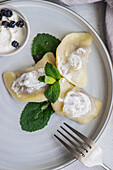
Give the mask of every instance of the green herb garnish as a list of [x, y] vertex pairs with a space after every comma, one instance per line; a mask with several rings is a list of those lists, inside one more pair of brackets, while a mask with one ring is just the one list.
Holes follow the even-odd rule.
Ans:
[[45, 92], [46, 93], [44, 93], [49, 102], [53, 103], [57, 101], [60, 94], [60, 85], [58, 80], [57, 82], [50, 86]]
[[56, 67], [52, 64], [47, 62], [45, 66], [45, 74], [47, 75], [43, 76], [40, 76], [38, 80], [42, 82], [45, 82], [47, 84], [51, 84], [50, 88], [49, 86], [48, 88], [45, 92], [44, 94], [46, 98], [47, 98], [49, 102], [53, 103], [56, 102], [60, 94], [60, 86], [59, 81], [61, 77], [61, 76]]
[[56, 52], [56, 49], [59, 44], [61, 41], [55, 37], [49, 34], [43, 33], [41, 34], [37, 34], [37, 35], [34, 39], [32, 45], [32, 55], [35, 62], [36, 63], [48, 52], [53, 52], [55, 56]]
[[55, 79], [49, 76], [45, 76], [45, 81], [43, 81], [47, 84], [53, 84], [57, 81]]
[[52, 64], [47, 62], [45, 66], [45, 71], [46, 75], [51, 77], [55, 79], [55, 80], [59, 80], [61, 77], [60, 73], [59, 72], [56, 67]]
[[41, 76], [37, 79], [41, 82], [45, 82], [45, 74], [44, 76]]
[[44, 128], [48, 123], [49, 120], [51, 116], [54, 112], [54, 110], [52, 108], [50, 103], [46, 102], [42, 102], [38, 103], [34, 102], [29, 102], [25, 107], [23, 111], [22, 112], [20, 120], [21, 127], [23, 130], [31, 132], [34, 131]]
[[41, 76], [37, 79], [41, 82], [43, 82], [47, 84], [53, 84], [57, 81], [55, 79], [49, 76], [45, 75], [46, 76]]

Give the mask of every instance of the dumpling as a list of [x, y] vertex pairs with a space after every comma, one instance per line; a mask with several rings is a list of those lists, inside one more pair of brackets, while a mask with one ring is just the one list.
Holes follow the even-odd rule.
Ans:
[[60, 95], [58, 99], [52, 106], [55, 112], [60, 115], [66, 117], [75, 121], [81, 124], [85, 124], [89, 122], [96, 117], [99, 113], [102, 106], [102, 102], [98, 99], [94, 98], [87, 94], [84, 90], [74, 86], [68, 82], [67, 82], [65, 78], [61, 78], [63, 79], [60, 79], [60, 88], [61, 90]]
[[87, 82], [87, 76], [86, 65], [88, 60], [89, 54], [91, 51], [91, 50], [90, 46], [92, 42], [92, 38], [90, 34], [88, 33], [71, 33], [64, 37], [60, 44], [57, 48], [56, 55], [56, 65], [61, 75], [67, 79], [70, 82], [78, 87], [82, 88], [86, 86]]
[[48, 52], [43, 57], [35, 66], [31, 67], [27, 67], [23, 69], [16, 72], [6, 72], [3, 74], [3, 78], [5, 85], [7, 89], [13, 97], [17, 100], [21, 102], [39, 102], [46, 101], [47, 99], [44, 95], [45, 90], [48, 88], [48, 85], [43, 82], [41, 82], [38, 80], [39, 76], [41, 76], [45, 74], [44, 69], [46, 63], [48, 62], [54, 65], [55, 65], [55, 58], [53, 54], [54, 53]]

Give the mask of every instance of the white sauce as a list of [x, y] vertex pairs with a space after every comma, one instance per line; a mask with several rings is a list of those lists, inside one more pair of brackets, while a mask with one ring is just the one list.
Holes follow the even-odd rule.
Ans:
[[38, 80], [39, 76], [45, 75], [44, 74], [44, 70], [42, 67], [43, 72], [42, 73], [34, 71], [28, 72], [23, 74], [14, 81], [12, 85], [12, 89], [18, 96], [19, 97], [20, 97], [20, 93], [26, 93], [26, 92], [30, 94], [34, 92], [35, 91], [41, 90], [42, 86], [43, 87], [47, 85], [43, 82], [41, 82]]
[[71, 67], [75, 70], [80, 70], [82, 68], [83, 62], [83, 57], [87, 52], [88, 49], [86, 48], [87, 49], [83, 48], [79, 48], [75, 51], [74, 51], [70, 54], [66, 54], [67, 59], [67, 63], [65, 63], [62, 61], [61, 61], [59, 56], [57, 57], [58, 65], [59, 72], [64, 76], [68, 76], [67, 78], [71, 79], [71, 71], [70, 73]]
[[67, 61], [64, 62], [63, 60], [60, 60], [60, 56], [57, 56], [58, 68], [59, 71], [61, 75], [65, 77], [72, 83], [73, 83], [72, 79], [73, 75], [73, 72], [75, 76], [76, 74], [76, 81], [78, 81], [79, 83], [80, 79], [82, 73], [80, 71], [79, 75], [74, 72], [74, 70], [76, 71], [81, 69], [82, 68], [84, 57], [86, 61], [88, 57], [87, 57], [89, 52], [89, 48], [80, 48], [82, 47], [78, 48], [75, 52], [74, 50], [71, 54], [67, 53], [66, 54]]
[[14, 11], [12, 17], [7, 17], [3, 16], [1, 21], [0, 22], [0, 53], [6, 53], [11, 52], [15, 50], [15, 47], [12, 46], [12, 42], [15, 40], [16, 41], [20, 44], [21, 44], [23, 40], [23, 36], [25, 33], [25, 29], [24, 27], [20, 28], [19, 29], [16, 25], [14, 28], [8, 28], [10, 27], [4, 28], [4, 26], [2, 26], [2, 21], [6, 21], [9, 22], [13, 21], [17, 22], [19, 19], [20, 21], [20, 19]]
[[79, 56], [77, 52], [72, 52], [74, 53], [71, 53], [67, 60], [68, 60], [68, 64], [72, 66], [75, 70], [78, 70], [82, 68], [82, 60], [80, 56]]
[[89, 113], [87, 112], [91, 111], [91, 101], [89, 97], [90, 96], [88, 96], [85, 94], [81, 92], [77, 92], [72, 91], [68, 92], [64, 99], [63, 113], [64, 112], [67, 114], [71, 114], [73, 118], [74, 117], [79, 117], [83, 115]]

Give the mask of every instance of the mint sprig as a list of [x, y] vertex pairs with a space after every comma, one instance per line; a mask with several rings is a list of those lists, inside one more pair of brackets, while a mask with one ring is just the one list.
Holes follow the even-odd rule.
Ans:
[[46, 90], [44, 94], [48, 100], [49, 102], [54, 103], [57, 101], [60, 94], [60, 85], [58, 80], [57, 82], [52, 85]]
[[47, 62], [45, 66], [45, 71], [46, 75], [51, 77], [55, 79], [55, 80], [59, 80], [61, 77], [60, 73], [59, 72], [56, 67], [52, 64]]
[[45, 74], [44, 76], [41, 76], [37, 79], [41, 82], [45, 82]]
[[22, 112], [20, 120], [20, 124], [22, 129], [26, 131], [31, 132], [44, 128], [48, 123], [49, 120], [51, 116], [54, 112], [54, 110], [52, 108], [50, 103], [46, 102], [42, 102], [38, 103], [34, 102], [29, 102], [25, 107], [23, 111]]
[[52, 64], [47, 62], [45, 66], [45, 74], [47, 75], [43, 76], [40, 76], [38, 80], [42, 82], [45, 82], [47, 84], [51, 84], [50, 88], [49, 86], [48, 88], [45, 92], [44, 94], [46, 98], [47, 98], [49, 102], [54, 103], [57, 101], [60, 94], [60, 86], [59, 81], [61, 77], [61, 76], [59, 72], [56, 67]]
[[57, 81], [55, 79], [49, 76], [45, 75], [46, 76], [41, 76], [37, 79], [41, 82], [43, 82], [47, 84], [53, 84]]
[[57, 80], [51, 77], [46, 75], [45, 77], [45, 81], [43, 81], [47, 84], [54, 84], [56, 81]]
[[55, 56], [56, 52], [56, 49], [59, 44], [61, 41], [55, 37], [49, 34], [45, 33], [40, 34], [40, 32], [34, 39], [32, 45], [32, 55], [35, 62], [36, 63], [48, 52], [53, 52]]

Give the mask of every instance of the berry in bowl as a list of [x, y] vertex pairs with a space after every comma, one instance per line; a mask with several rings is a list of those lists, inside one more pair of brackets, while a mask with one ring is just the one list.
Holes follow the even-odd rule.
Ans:
[[18, 52], [24, 47], [28, 40], [30, 31], [29, 24], [25, 16], [19, 11], [15, 8], [11, 6], [1, 5], [0, 8], [0, 56], [9, 56], [14, 54]]

